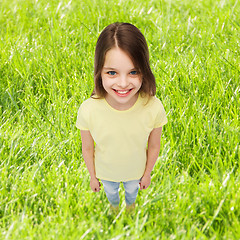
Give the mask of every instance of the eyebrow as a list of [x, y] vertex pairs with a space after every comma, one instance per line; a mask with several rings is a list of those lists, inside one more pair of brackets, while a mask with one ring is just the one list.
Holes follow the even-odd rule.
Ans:
[[116, 70], [115, 68], [107, 67], [103, 67], [103, 69], [107, 69]]
[[[103, 67], [103, 69], [108, 70], [118, 70], [116, 68], [108, 67]], [[135, 68], [133, 68], [128, 71], [133, 71], [137, 69]]]

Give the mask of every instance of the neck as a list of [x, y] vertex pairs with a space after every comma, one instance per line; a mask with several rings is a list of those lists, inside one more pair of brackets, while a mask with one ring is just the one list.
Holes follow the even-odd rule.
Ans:
[[107, 94], [105, 98], [105, 99], [110, 106], [116, 110], [121, 111], [125, 111], [131, 108], [136, 102], [138, 98], [139, 94], [138, 92], [131, 100], [131, 101], [126, 104], [123, 104], [111, 101], [111, 98], [110, 100]]

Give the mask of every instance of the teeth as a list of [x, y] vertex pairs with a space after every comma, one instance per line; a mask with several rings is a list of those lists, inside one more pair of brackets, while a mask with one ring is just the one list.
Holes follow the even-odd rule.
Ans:
[[130, 91], [128, 90], [123, 91], [119, 90], [115, 90], [119, 93], [121, 94], [125, 94]]

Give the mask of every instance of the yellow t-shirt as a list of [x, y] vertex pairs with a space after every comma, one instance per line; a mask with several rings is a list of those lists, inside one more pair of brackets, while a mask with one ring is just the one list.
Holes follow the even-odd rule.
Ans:
[[95, 142], [95, 165], [96, 177], [100, 179], [117, 182], [135, 180], [139, 179], [143, 176], [145, 169], [147, 157], [146, 153], [148, 138], [151, 131], [155, 128], [161, 127], [167, 123], [167, 117], [163, 106], [160, 100], [155, 97], [150, 97], [149, 101], [139, 95], [139, 96], [136, 102], [130, 109], [123, 111], [118, 111], [110, 106], [105, 99], [98, 99], [90, 98], [83, 102], [79, 109], [76, 126], [81, 130], [89, 130]]

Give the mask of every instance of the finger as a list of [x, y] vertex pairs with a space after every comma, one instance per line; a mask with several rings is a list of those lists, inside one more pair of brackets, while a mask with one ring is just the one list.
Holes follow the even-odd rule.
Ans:
[[99, 187], [98, 187], [94, 189], [94, 192], [98, 192], [102, 189]]

